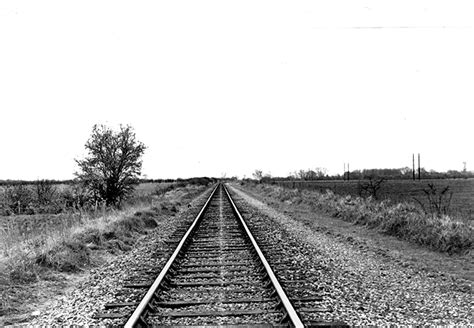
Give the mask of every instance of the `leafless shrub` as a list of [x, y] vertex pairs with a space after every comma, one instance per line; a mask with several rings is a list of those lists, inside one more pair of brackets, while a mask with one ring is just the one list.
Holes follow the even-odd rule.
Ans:
[[55, 186], [49, 181], [45, 180], [38, 180], [35, 185], [36, 201], [39, 205], [48, 205], [55, 201], [54, 200], [57, 194], [57, 190]]
[[61, 199], [64, 210], [70, 209], [77, 210], [90, 210], [96, 208], [98, 205], [98, 203], [90, 191], [89, 191], [81, 184], [77, 183], [71, 187], [61, 193]]
[[374, 199], [378, 199], [377, 194], [380, 189], [381, 188], [383, 183], [386, 179], [382, 177], [383, 178], [377, 178], [369, 177], [368, 180], [364, 181], [359, 181], [358, 186], [359, 191], [359, 195], [362, 197], [373, 197]]
[[437, 215], [437, 216], [446, 215], [450, 212], [450, 208], [453, 192], [449, 192], [450, 188], [449, 186], [443, 187], [441, 190], [437, 189], [435, 185], [431, 183], [428, 184], [428, 189], [422, 189], [425, 195], [428, 202], [428, 209], [425, 205], [425, 203], [414, 197], [414, 200], [418, 202], [426, 214]]
[[26, 185], [22, 184], [17, 184], [7, 187], [5, 194], [5, 203], [7, 210], [7, 212], [11, 213], [20, 214], [29, 214], [31, 206], [33, 199], [32, 191]]

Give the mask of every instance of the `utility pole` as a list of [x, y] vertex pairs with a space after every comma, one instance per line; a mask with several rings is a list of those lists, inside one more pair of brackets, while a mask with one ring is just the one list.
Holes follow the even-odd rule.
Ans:
[[418, 180], [421, 180], [421, 173], [420, 158], [420, 153], [418, 153]]
[[416, 179], [415, 174], [415, 156], [413, 152], [412, 157], [412, 177], [414, 181]]
[[349, 182], [350, 178], [350, 173], [349, 162], [347, 165], [347, 179]]

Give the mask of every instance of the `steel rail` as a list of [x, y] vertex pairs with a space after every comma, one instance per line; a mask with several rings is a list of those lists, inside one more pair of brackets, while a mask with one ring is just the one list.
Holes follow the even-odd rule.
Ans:
[[304, 326], [296, 311], [287, 296], [266, 259], [244, 220], [237, 208], [228, 191], [226, 187], [223, 185], [226, 193], [229, 200], [232, 205], [234, 212], [238, 217], [241, 222], [243, 227], [247, 234], [261, 261], [277, 293], [280, 298], [285, 309], [292, 325], [299, 328]]
[[176, 258], [183, 247], [187, 239], [202, 216], [208, 205], [211, 199], [214, 195], [220, 184], [217, 184], [204, 205], [183, 237], [177, 247], [152, 285], [135, 310], [126, 323], [124, 327], [129, 328], [135, 327], [135, 325], [141, 320], [141, 317], [152, 298], [165, 277]]

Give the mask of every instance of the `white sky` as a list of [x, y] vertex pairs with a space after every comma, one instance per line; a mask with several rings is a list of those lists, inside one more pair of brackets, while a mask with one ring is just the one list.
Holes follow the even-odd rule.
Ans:
[[0, 179], [71, 178], [76, 167], [73, 159], [83, 156], [85, 143], [95, 123], [133, 125], [139, 139], [148, 146], [144, 160], [143, 173], [154, 179], [199, 176], [249, 176], [256, 168], [284, 177], [291, 171], [304, 168], [325, 167], [332, 173], [342, 172], [344, 162], [349, 162], [352, 169], [411, 166], [411, 154], [421, 152], [422, 166], [436, 170], [461, 169], [465, 160], [470, 171], [474, 169], [474, 134], [473, 123], [474, 97], [474, 1], [403, 0], [223, 1], [36, 1], [0, 0]]

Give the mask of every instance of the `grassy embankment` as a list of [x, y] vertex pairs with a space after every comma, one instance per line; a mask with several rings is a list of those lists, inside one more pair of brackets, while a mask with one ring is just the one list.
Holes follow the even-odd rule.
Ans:
[[145, 184], [136, 189], [135, 197], [120, 210], [102, 209], [95, 211], [82, 211], [49, 215], [16, 215], [0, 217], [0, 317], [16, 311], [17, 304], [24, 296], [24, 291], [18, 292], [18, 287], [24, 287], [30, 284], [49, 279], [56, 273], [65, 272], [69, 273], [80, 272], [101, 263], [104, 257], [130, 250], [138, 238], [157, 226], [157, 218], [164, 215], [175, 215], [183, 198], [200, 193], [206, 187], [193, 185], [179, 186], [167, 184]]
[[[427, 209], [431, 206], [426, 194], [426, 191], [430, 192], [429, 184], [431, 184], [437, 189], [438, 193], [448, 186], [449, 188], [443, 199], [443, 203], [449, 206], [449, 215], [459, 221], [469, 221], [474, 218], [474, 179], [429, 179], [425, 180], [386, 180], [380, 185], [380, 189], [377, 192], [377, 198], [381, 200], [390, 200], [397, 203], [407, 202], [419, 205], [422, 204]], [[321, 180], [307, 181], [295, 180], [293, 181], [279, 181], [275, 183], [284, 187], [295, 189], [315, 190], [323, 193], [328, 189], [339, 195], [361, 196], [361, 184], [367, 184], [367, 180]], [[452, 198], [449, 197], [452, 192]]]
[[261, 185], [247, 185], [269, 196], [291, 204], [304, 204], [338, 218], [375, 229], [387, 234], [392, 235], [404, 240], [427, 246], [432, 249], [443, 252], [454, 253], [466, 253], [472, 251], [474, 244], [474, 228], [470, 220], [462, 221], [454, 220], [447, 215], [435, 215], [426, 213], [416, 205], [405, 202], [395, 203], [387, 200], [383, 201], [377, 201], [370, 198], [363, 198], [349, 195], [343, 196], [335, 194], [331, 191], [321, 192], [309, 190], [289, 189], [277, 186], [260, 184]]

